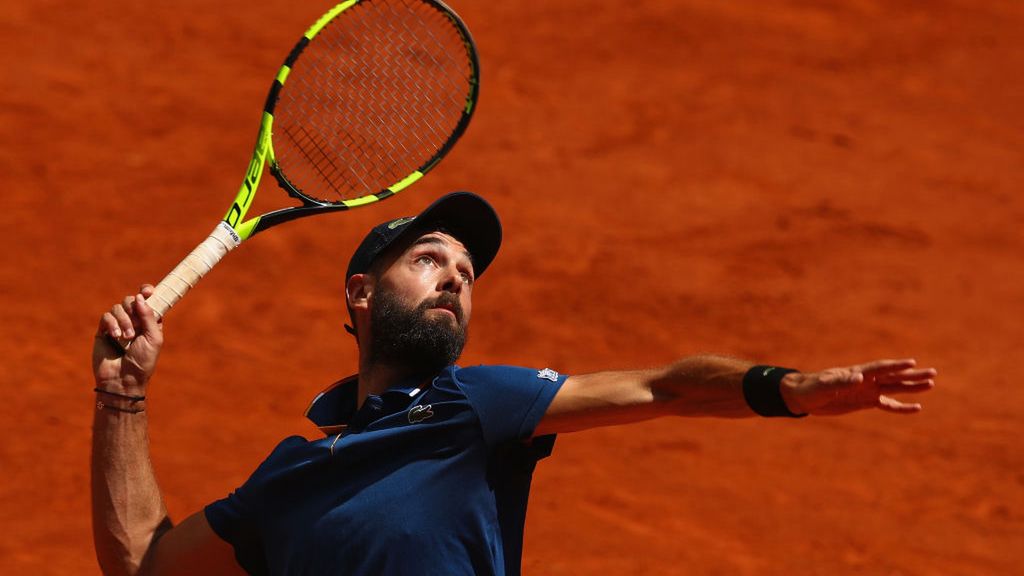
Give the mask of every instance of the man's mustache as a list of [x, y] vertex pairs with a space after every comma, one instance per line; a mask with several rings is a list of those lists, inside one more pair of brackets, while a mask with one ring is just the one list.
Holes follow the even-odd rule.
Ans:
[[455, 316], [460, 326], [464, 319], [464, 313], [460, 302], [458, 296], [450, 293], [443, 293], [437, 297], [426, 301], [420, 305], [420, 312], [425, 312], [430, 309], [434, 308], [441, 307], [451, 310]]

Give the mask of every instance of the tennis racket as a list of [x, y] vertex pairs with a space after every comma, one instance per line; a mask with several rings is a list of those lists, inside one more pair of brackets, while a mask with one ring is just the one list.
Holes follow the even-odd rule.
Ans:
[[[237, 196], [225, 216], [212, 233], [157, 285], [147, 302], [161, 318], [230, 251], [258, 232], [297, 218], [365, 206], [397, 194], [419, 180], [447, 154], [465, 130], [474, 111], [479, 87], [478, 57], [468, 28], [448, 6], [437, 0], [348, 0], [333, 7], [309, 28], [288, 55], [273, 81], [264, 107], [256, 145]], [[245, 219], [266, 167], [282, 189], [299, 204]]]

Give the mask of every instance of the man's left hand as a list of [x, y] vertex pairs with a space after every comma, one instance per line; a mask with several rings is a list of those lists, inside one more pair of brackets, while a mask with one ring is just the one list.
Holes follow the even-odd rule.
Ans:
[[784, 400], [791, 411], [798, 414], [837, 415], [865, 409], [875, 408], [899, 414], [910, 414], [920, 412], [923, 407], [918, 403], [904, 403], [890, 396], [894, 394], [926, 392], [934, 387], [934, 379], [938, 371], [932, 368], [917, 368], [915, 359], [881, 360], [848, 367], [827, 369], [816, 373], [789, 373], [782, 379], [781, 390]]

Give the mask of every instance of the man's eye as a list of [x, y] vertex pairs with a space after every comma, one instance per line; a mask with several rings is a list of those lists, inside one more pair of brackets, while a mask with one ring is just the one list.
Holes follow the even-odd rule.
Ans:
[[432, 257], [425, 255], [421, 255], [415, 259], [415, 263], [431, 264], [435, 263]]
[[473, 280], [472, 276], [466, 273], [462, 273], [461, 276], [463, 283], [468, 285], [472, 284]]

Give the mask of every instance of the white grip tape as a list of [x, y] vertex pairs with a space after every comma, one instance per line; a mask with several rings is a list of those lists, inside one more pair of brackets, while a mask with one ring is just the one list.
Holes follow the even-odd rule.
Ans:
[[153, 294], [146, 300], [159, 318], [164, 316], [183, 296], [231, 250], [240, 245], [240, 240], [236, 232], [227, 223], [222, 221], [218, 225], [205, 240], [201, 243], [156, 286]]

